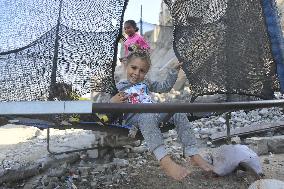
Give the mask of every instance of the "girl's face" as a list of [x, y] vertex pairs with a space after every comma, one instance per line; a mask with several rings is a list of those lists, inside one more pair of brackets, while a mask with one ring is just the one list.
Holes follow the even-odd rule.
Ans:
[[130, 83], [135, 84], [140, 82], [144, 80], [147, 73], [149, 69], [149, 63], [139, 58], [134, 58], [127, 63], [126, 69], [127, 79]]
[[133, 36], [136, 32], [134, 27], [130, 24], [129, 23], [125, 23], [124, 25], [124, 29], [125, 33], [129, 36]]

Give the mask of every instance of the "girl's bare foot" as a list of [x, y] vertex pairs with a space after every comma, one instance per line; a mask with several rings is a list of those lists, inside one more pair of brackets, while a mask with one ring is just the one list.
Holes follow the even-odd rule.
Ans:
[[198, 166], [202, 169], [207, 172], [212, 172], [213, 170], [213, 166], [204, 160], [201, 156], [197, 154], [197, 155], [192, 156], [190, 159], [187, 160], [193, 163], [193, 165], [197, 165]]
[[190, 174], [187, 170], [187, 169], [176, 163], [171, 159], [169, 155], [166, 156], [160, 160], [160, 164], [161, 168], [165, 171], [166, 174], [176, 180], [181, 180]]

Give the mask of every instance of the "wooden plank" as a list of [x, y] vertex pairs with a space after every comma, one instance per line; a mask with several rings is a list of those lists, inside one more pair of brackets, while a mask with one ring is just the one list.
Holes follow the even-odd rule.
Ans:
[[0, 102], [0, 115], [18, 115], [49, 114], [70, 114], [77, 113], [79, 114], [92, 113], [92, 101], [24, 101], [20, 102]]
[[[252, 125], [248, 127], [242, 127], [234, 129], [231, 129], [231, 136], [241, 136], [253, 133], [256, 133], [266, 131], [270, 129], [279, 128], [284, 128], [284, 121], [277, 121], [279, 122], [270, 123], [266, 123], [259, 125]], [[225, 131], [221, 132], [215, 133], [210, 136], [211, 140], [214, 141], [221, 140], [227, 138], [227, 131]]]

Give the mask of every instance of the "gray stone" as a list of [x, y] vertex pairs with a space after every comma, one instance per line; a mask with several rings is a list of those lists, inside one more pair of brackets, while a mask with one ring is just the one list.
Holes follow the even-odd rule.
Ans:
[[233, 137], [231, 140], [232, 143], [237, 144], [241, 144], [241, 140], [240, 137], [236, 136], [237, 137]]
[[84, 177], [88, 175], [89, 175], [90, 170], [91, 172], [91, 167], [78, 167], [78, 169], [80, 172], [82, 177]]
[[268, 114], [269, 113], [267, 108], [264, 108], [260, 110], [259, 113], [259, 114], [263, 116], [264, 115]]
[[264, 164], [269, 164], [270, 162], [271, 161], [267, 158], [266, 157], [263, 161]]
[[219, 122], [224, 123], [227, 121], [222, 117], [221, 116], [218, 120]]
[[256, 137], [248, 138], [246, 141], [252, 148], [256, 150], [258, 154], [267, 154], [268, 152], [277, 153], [284, 153], [284, 135], [279, 135], [281, 136], [265, 137]]
[[276, 153], [284, 153], [284, 135], [279, 136], [267, 137], [268, 139], [267, 138], [268, 144], [267, 142], [269, 152]]
[[97, 188], [97, 183], [98, 185], [97, 181], [92, 181], [90, 184], [91, 188]]
[[123, 158], [127, 157], [127, 155], [126, 150], [122, 149], [124, 150], [118, 150], [114, 149], [114, 156], [117, 158]]
[[208, 141], [207, 142], [207, 146], [211, 146], [212, 144], [212, 142]]
[[209, 138], [209, 135], [207, 134], [202, 134], [204, 135], [200, 135], [201, 140], [202, 139], [206, 139]]
[[53, 177], [59, 177], [63, 175], [64, 175], [64, 174], [66, 171], [66, 169], [60, 167], [59, 169], [50, 169], [48, 175], [48, 176]]
[[100, 165], [98, 166], [93, 170], [96, 170], [92, 172], [95, 174], [98, 173], [105, 172], [105, 171], [107, 167]]
[[99, 155], [98, 150], [99, 149], [95, 149], [91, 150], [88, 150], [87, 153], [89, 158], [95, 158], [93, 159], [98, 158], [98, 153]]
[[261, 155], [268, 154], [269, 150], [268, 149], [267, 140], [257, 137], [253, 137], [251, 138], [247, 138], [246, 140], [246, 144], [248, 144], [250, 148], [254, 151], [259, 155]]
[[140, 146], [138, 147], [134, 147], [132, 150], [132, 152], [137, 153], [143, 153], [149, 150], [147, 148], [146, 146]]
[[114, 158], [112, 163], [118, 167], [125, 167], [129, 165], [129, 164], [128, 160], [116, 158]]

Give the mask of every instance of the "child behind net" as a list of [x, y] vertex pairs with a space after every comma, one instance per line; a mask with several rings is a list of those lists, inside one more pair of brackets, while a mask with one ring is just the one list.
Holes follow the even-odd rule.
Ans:
[[[148, 51], [138, 50], [132, 53], [127, 57], [126, 66], [126, 71], [127, 79], [122, 81], [117, 84], [118, 93], [111, 98], [110, 102], [115, 103], [154, 103], [154, 102], [149, 95], [149, 92], [165, 93], [170, 91], [177, 80], [178, 72], [182, 64], [183, 63], [177, 63], [170, 68], [169, 69], [166, 79], [162, 82], [152, 81], [146, 79], [146, 75], [150, 69], [151, 63]], [[140, 130], [150, 151], [151, 151], [159, 162], [161, 167], [167, 175], [177, 180], [181, 180], [190, 174], [188, 170], [175, 162], [172, 159], [166, 150], [164, 143], [162, 134], [159, 128], [159, 124], [168, 115], [163, 113], [140, 113], [136, 114], [130, 114], [126, 116], [126, 123], [137, 126]], [[208, 164], [198, 153], [196, 145], [196, 140], [190, 123], [185, 113], [175, 113], [169, 121], [175, 125], [177, 132], [178, 138], [184, 149], [184, 154], [188, 162], [192, 161], [206, 171], [212, 171], [212, 165]]]
[[135, 51], [138, 49], [140, 49], [149, 50], [150, 48], [149, 44], [146, 41], [143, 36], [142, 36], [138, 33], [137, 33], [139, 29], [137, 26], [136, 22], [133, 20], [128, 20], [124, 22], [124, 29], [126, 35], [127, 35], [126, 39], [123, 35], [122, 37], [124, 48], [125, 57], [124, 57], [119, 60], [123, 62], [127, 59], [126, 58], [130, 52]]

